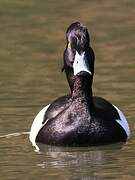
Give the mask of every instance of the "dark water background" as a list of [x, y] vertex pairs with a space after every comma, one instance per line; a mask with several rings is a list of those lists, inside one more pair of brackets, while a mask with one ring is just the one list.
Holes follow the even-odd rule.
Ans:
[[[66, 1], [58, 0], [0, 0], [0, 179], [3, 180], [42, 180], [47, 179], [51, 180], [55, 179], [70, 180], [98, 180], [100, 179], [135, 180], [135, 77], [135, 0], [96, 0], [92, 1], [86, 0], [70, 0]], [[65, 47], [65, 32], [68, 25], [77, 20], [82, 22], [89, 28], [91, 35], [91, 43], [96, 55], [95, 77], [93, 87], [94, 94], [105, 98], [122, 109], [128, 119], [132, 132], [132, 137], [128, 143], [123, 145], [119, 144], [97, 147], [67, 148], [44, 146], [40, 154], [35, 152], [28, 139], [28, 133], [32, 122], [36, 114], [46, 105], [56, 98], [69, 92], [65, 76], [61, 71], [63, 51]]]

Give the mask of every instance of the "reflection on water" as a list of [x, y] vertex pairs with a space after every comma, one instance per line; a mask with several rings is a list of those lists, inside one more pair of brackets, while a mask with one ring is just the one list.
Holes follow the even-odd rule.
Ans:
[[[120, 0], [103, 0], [99, 5], [99, 1], [88, 1], [70, 0], [66, 1], [59, 0], [59, 4], [54, 0], [50, 1], [38, 0], [27, 0], [1, 0], [0, 3], [0, 97], [0, 174], [2, 180], [13, 179], [72, 179], [92, 180], [105, 179], [135, 179], [135, 137], [134, 128], [135, 130], [134, 117], [135, 101], [134, 94], [135, 80], [134, 75], [135, 65], [134, 61], [135, 53], [134, 33], [135, 25], [134, 21], [135, 13], [135, 0], [130, 0], [126, 1]], [[35, 152], [28, 139], [27, 133], [20, 132], [28, 132], [35, 116], [40, 109], [57, 97], [67, 93], [69, 90], [63, 73], [61, 73], [62, 61], [62, 56], [65, 45], [65, 32], [68, 25], [72, 22], [77, 20], [81, 21], [90, 28], [91, 36], [91, 43], [96, 55], [96, 61], [94, 82], [93, 86], [94, 94], [104, 97], [119, 107], [124, 111], [132, 130], [132, 139], [126, 144], [116, 144], [107, 146], [95, 147], [88, 147], [76, 148], [43, 146], [40, 153]]]
[[[45, 154], [46, 158], [47, 156], [48, 158], [36, 165], [39, 167], [46, 169], [50, 169], [52, 168], [56, 170], [59, 175], [60, 176], [65, 178], [73, 179], [71, 178], [76, 177], [76, 179], [79, 179], [81, 177], [85, 178], [86, 175], [84, 174], [88, 173], [89, 178], [95, 178], [96, 180], [95, 170], [98, 170], [99, 166], [100, 166], [105, 163], [104, 153], [102, 150], [98, 150], [94, 149], [92, 150], [89, 148], [85, 149], [87, 148], [59, 148], [45, 147], [45, 151], [41, 152], [43, 153], [42, 156]], [[52, 161], [49, 160], [51, 159]], [[65, 167], [66, 165], [66, 169]]]

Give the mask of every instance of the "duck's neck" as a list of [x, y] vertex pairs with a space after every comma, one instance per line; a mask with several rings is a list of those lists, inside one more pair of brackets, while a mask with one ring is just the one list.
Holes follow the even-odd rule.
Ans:
[[[72, 62], [74, 62], [74, 59], [75, 55], [72, 49], [67, 48], [66, 50], [65, 48], [64, 55], [64, 66], [63, 68], [65, 71], [69, 86], [70, 86], [71, 93], [73, 92], [74, 88], [74, 82], [75, 80], [73, 74], [73, 67]], [[94, 65], [95, 57], [93, 49], [91, 47], [87, 47], [85, 50], [85, 52], [87, 57], [88, 63], [90, 66], [90, 70], [92, 73], [93, 74], [94, 74]], [[91, 77], [91, 81], [93, 80], [93, 76]]]
[[92, 79], [93, 79], [92, 75], [87, 74], [85, 75], [79, 75], [75, 76], [74, 89], [72, 93], [72, 97], [73, 101], [75, 98], [78, 102], [79, 103], [83, 103], [87, 105], [91, 110], [92, 111], [94, 107], [93, 103], [92, 92]]

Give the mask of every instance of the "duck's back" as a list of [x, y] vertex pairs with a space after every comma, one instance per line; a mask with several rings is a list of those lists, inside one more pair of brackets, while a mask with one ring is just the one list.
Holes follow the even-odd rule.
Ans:
[[125, 141], [127, 137], [127, 135], [123, 128], [121, 126], [116, 120], [120, 118], [118, 113], [114, 106], [112, 105], [107, 101], [103, 99], [98, 97], [94, 97], [95, 112], [91, 114], [87, 106], [79, 106], [74, 100], [74, 103], [67, 109], [65, 109], [61, 112], [54, 118], [50, 119], [47, 123], [40, 131], [37, 137], [37, 141], [40, 142], [48, 144], [63, 145], [90, 145], [116, 142], [119, 141]]

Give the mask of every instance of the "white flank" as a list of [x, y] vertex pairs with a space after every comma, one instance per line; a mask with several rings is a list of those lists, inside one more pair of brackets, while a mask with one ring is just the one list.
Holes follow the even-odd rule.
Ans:
[[118, 108], [119, 107], [117, 107], [114, 105], [113, 105], [117, 111], [120, 117], [120, 119], [116, 119], [117, 123], [119, 123], [125, 131], [127, 135], [128, 140], [129, 139], [131, 135], [130, 129], [127, 121], [124, 115]]
[[84, 71], [89, 73], [90, 75], [91, 73], [89, 69], [89, 65], [88, 65], [85, 53], [84, 51], [80, 56], [79, 53], [76, 51], [75, 59], [73, 64], [74, 74], [75, 75], [77, 75], [79, 72]]
[[47, 110], [50, 105], [51, 104], [48, 105], [41, 110], [37, 115], [34, 120], [31, 127], [30, 132], [29, 138], [32, 144], [36, 149], [36, 151], [39, 151], [39, 148], [36, 143], [36, 139], [37, 135], [40, 130], [47, 122], [47, 120], [43, 125], [42, 123], [44, 119], [45, 114]]

